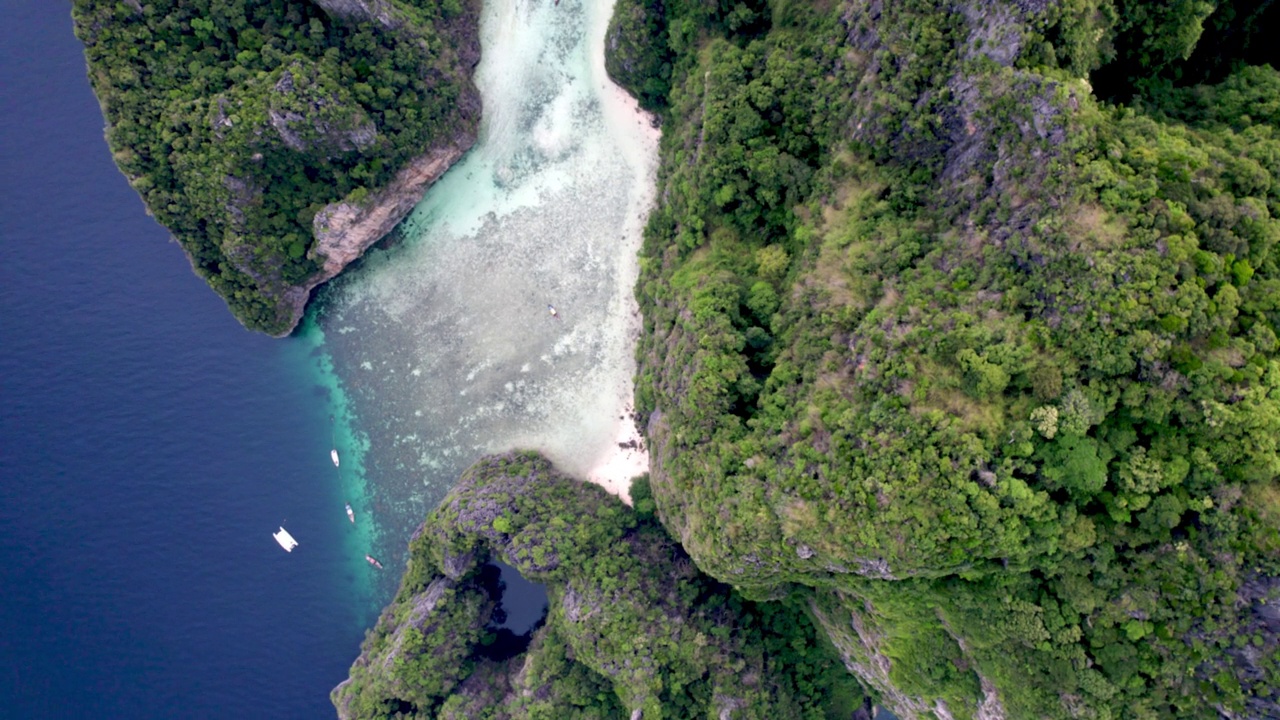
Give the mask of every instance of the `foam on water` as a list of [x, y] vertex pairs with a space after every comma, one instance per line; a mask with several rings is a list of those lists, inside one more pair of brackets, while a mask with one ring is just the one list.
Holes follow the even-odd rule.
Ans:
[[[363, 492], [372, 511], [387, 528], [387, 545], [396, 549], [469, 464], [484, 454], [520, 447], [540, 449], [566, 471], [587, 479], [621, 452], [618, 440], [629, 431], [635, 336], [639, 320], [632, 293], [642, 224], [653, 199], [657, 138], [649, 120], [604, 74], [602, 48], [612, 0], [487, 0], [481, 25], [483, 57], [475, 78], [484, 100], [484, 118], [478, 145], [437, 183], [400, 230], [405, 240], [390, 249], [377, 251], [323, 291], [314, 311], [322, 370], [344, 406], [335, 417], [346, 437], [367, 437], [367, 452], [352, 458], [352, 492]], [[638, 454], [632, 465], [641, 469], [647, 461]]]

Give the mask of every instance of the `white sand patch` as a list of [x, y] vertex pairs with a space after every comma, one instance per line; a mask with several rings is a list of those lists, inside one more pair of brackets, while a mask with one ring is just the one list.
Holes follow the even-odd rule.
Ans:
[[630, 504], [629, 488], [631, 480], [649, 471], [649, 456], [644, 441], [633, 420], [629, 407], [628, 412], [615, 421], [616, 433], [614, 444], [605, 451], [588, 473], [587, 479], [591, 482], [598, 484]]
[[[621, 138], [629, 138], [630, 142], [620, 144], [618, 148], [634, 166], [656, 176], [657, 152], [661, 131], [654, 125], [655, 117], [640, 108], [638, 101], [609, 78], [605, 64], [604, 50], [609, 21], [616, 0], [598, 0], [588, 8], [591, 51], [591, 64], [592, 80], [597, 86], [602, 103], [602, 112], [613, 136]], [[645, 197], [638, 199], [646, 212], [652, 205], [656, 191], [656, 181], [644, 184]], [[643, 215], [640, 219], [643, 226]]]
[[[619, 253], [620, 274], [627, 287], [633, 287], [638, 277], [638, 257], [645, 220], [655, 201], [657, 152], [660, 134], [652, 116], [640, 108], [637, 100], [610, 79], [606, 71], [604, 49], [609, 22], [616, 0], [603, 0], [588, 10], [593, 79], [599, 90], [605, 122], [613, 136], [632, 140], [620, 144], [619, 149], [650, 181], [636, 186], [621, 234], [624, 251]], [[633, 362], [626, 364], [626, 374], [616, 374], [614, 393], [625, 400], [622, 412], [609, 417], [615, 430], [613, 443], [604, 449], [587, 472], [587, 480], [598, 484], [630, 504], [629, 487], [632, 479], [649, 471], [649, 456], [645, 442], [634, 422], [632, 402], [635, 367]], [[626, 319], [622, 328], [629, 356], [634, 358], [634, 350], [642, 325], [639, 310], [632, 292], [627, 292], [622, 299]]]

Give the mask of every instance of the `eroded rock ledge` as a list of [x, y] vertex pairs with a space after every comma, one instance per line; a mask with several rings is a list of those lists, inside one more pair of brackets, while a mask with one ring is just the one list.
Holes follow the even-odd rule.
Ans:
[[282, 301], [288, 308], [290, 318], [288, 328], [275, 335], [279, 337], [288, 336], [301, 319], [312, 290], [338, 275], [341, 271], [394, 229], [413, 209], [433, 183], [449, 169], [473, 144], [474, 136], [463, 135], [454, 138], [452, 142], [414, 159], [398, 173], [388, 186], [371, 194], [361, 203], [342, 201], [329, 204], [316, 215], [313, 224], [316, 243], [307, 255], [323, 264], [320, 272], [301, 285], [292, 286], [285, 291]]
[[439, 3], [393, 0], [250, 0], [204, 17], [190, 4], [173, 1], [119, 4], [113, 0], [78, 0], [73, 6], [76, 33], [85, 46], [89, 77], [102, 108], [114, 160], [158, 222], [170, 230], [197, 272], [227, 303], [230, 310], [245, 327], [278, 337], [290, 333], [300, 318], [311, 290], [335, 275], [396, 225], [422, 197], [428, 186], [475, 142], [482, 102], [470, 75], [480, 58], [479, 24], [480, 0]]

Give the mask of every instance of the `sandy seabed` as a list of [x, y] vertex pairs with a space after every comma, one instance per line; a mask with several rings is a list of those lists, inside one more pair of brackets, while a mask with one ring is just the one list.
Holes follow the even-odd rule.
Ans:
[[368, 254], [361, 267], [326, 287], [319, 320], [336, 379], [351, 401], [353, 425], [365, 446], [361, 464], [374, 512], [395, 537], [438, 503], [466, 466], [483, 455], [521, 448], [538, 449], [569, 475], [594, 482], [627, 500], [630, 479], [648, 471], [648, 455], [632, 417], [635, 352], [641, 321], [634, 294], [643, 229], [654, 202], [659, 132], [634, 99], [608, 79], [604, 63], [605, 37], [614, 2], [605, 0], [486, 0], [481, 26], [483, 56], [475, 78], [485, 106], [478, 144], [439, 180], [401, 228], [402, 244]]

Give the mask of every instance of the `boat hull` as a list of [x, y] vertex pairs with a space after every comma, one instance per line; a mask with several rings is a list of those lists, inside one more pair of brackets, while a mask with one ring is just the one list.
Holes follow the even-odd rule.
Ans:
[[298, 542], [281, 526], [278, 531], [271, 535], [286, 552], [290, 552], [298, 546]]

